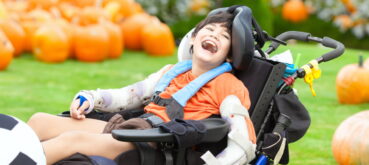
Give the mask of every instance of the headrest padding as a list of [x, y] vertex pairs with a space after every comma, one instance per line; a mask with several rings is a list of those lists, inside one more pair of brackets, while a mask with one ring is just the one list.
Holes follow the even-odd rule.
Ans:
[[251, 9], [245, 6], [231, 6], [233, 7], [228, 7], [215, 9], [210, 12], [208, 16], [216, 14], [222, 11], [225, 12], [230, 12], [234, 15], [234, 19], [232, 25], [232, 40], [230, 53], [232, 53], [232, 64], [235, 69], [242, 70], [247, 69], [250, 63], [253, 58], [255, 48], [253, 35], [252, 30], [252, 14]]

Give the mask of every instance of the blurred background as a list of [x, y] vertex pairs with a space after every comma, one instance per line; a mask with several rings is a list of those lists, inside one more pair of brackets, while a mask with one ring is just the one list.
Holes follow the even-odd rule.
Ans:
[[[100, 89], [119, 88], [140, 81], [165, 65], [177, 63], [177, 47], [183, 36], [208, 14], [212, 9], [234, 5], [245, 5], [250, 7], [259, 24], [268, 34], [275, 36], [286, 31], [304, 31], [318, 37], [328, 36], [343, 43], [347, 49], [342, 56], [334, 60], [320, 65], [322, 72], [321, 78], [314, 80], [313, 87], [318, 95], [312, 96], [309, 86], [302, 80], [297, 81], [294, 86], [301, 101], [309, 111], [312, 119], [312, 125], [303, 139], [290, 145], [290, 164], [361, 164], [368, 163], [369, 143], [364, 137], [368, 137], [368, 117], [355, 120], [362, 127], [348, 128], [342, 132], [346, 133], [349, 129], [357, 132], [351, 132], [347, 142], [335, 142], [334, 135], [340, 124], [356, 113], [369, 111], [369, 28], [369, 0], [197, 0], [0, 0], [0, 113], [16, 116], [25, 121], [35, 112], [44, 112], [57, 114], [68, 109], [74, 95], [81, 89]], [[319, 44], [290, 41], [287, 46], [280, 47], [272, 56], [287, 50], [291, 51], [295, 64], [299, 67], [329, 51]], [[355, 139], [355, 145], [351, 145], [351, 139]]]

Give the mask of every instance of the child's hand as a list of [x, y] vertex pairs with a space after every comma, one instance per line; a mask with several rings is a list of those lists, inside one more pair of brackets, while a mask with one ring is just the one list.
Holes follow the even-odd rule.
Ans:
[[70, 107], [70, 114], [72, 118], [77, 119], [84, 119], [85, 117], [84, 113], [86, 108], [88, 108], [90, 106], [88, 101], [84, 101], [82, 105], [80, 107], [80, 99], [77, 99], [73, 101]]

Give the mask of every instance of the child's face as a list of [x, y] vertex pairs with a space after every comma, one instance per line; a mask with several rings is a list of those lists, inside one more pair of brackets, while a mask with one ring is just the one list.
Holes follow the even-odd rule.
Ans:
[[215, 67], [223, 63], [225, 60], [229, 51], [231, 43], [231, 37], [226, 28], [222, 26], [222, 23], [212, 23], [214, 24], [209, 24], [205, 26], [200, 30], [198, 32], [195, 37], [192, 38], [193, 50], [193, 56], [194, 60], [197, 60], [203, 63], [212, 67]]

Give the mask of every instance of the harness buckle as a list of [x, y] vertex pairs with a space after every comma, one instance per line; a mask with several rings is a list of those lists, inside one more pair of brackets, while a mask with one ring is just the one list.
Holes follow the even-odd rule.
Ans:
[[151, 102], [155, 102], [153, 103], [158, 104], [161, 100], [162, 99], [159, 95], [159, 91], [156, 91], [151, 98]]

